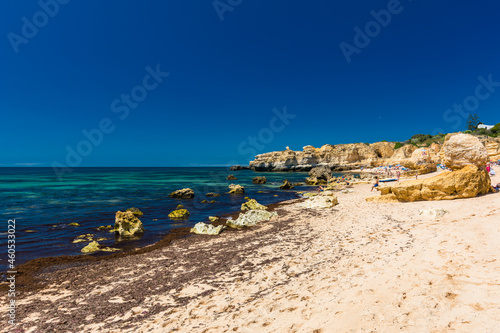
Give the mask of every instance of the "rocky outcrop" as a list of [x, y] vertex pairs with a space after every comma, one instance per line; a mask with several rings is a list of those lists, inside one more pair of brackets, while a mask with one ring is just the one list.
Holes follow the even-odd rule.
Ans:
[[259, 203], [254, 199], [249, 199], [249, 200], [241, 205], [241, 209], [242, 211], [251, 210], [266, 210], [269, 208]]
[[443, 153], [442, 162], [449, 168], [453, 170], [458, 170], [468, 165], [474, 165], [480, 168], [485, 166], [489, 159], [487, 150], [483, 144], [474, 136], [467, 134], [457, 134], [450, 137], [444, 144], [443, 149], [442, 147]]
[[138, 235], [143, 234], [145, 230], [141, 221], [135, 216], [133, 212], [129, 211], [122, 212], [118, 211], [115, 216], [115, 226], [114, 230], [120, 237], [125, 238], [134, 237]]
[[231, 175], [228, 175], [226, 179], [229, 180], [237, 180], [237, 179], [234, 175], [230, 174]]
[[374, 148], [363, 143], [357, 143], [355, 144], [325, 145], [320, 148], [315, 148], [312, 146], [305, 146], [302, 151], [285, 150], [257, 155], [254, 161], [250, 161], [250, 167], [257, 171], [308, 171], [317, 166], [328, 166], [334, 170], [345, 170], [365, 165], [371, 165], [371, 162], [376, 160], [378, 156]]
[[287, 180], [284, 180], [282, 185], [278, 188], [286, 190], [293, 189], [294, 187], [292, 183]]
[[221, 233], [226, 227], [222, 225], [220, 225], [216, 227], [210, 224], [206, 224], [202, 222], [198, 222], [194, 227], [190, 229], [190, 232], [193, 233], [203, 235], [217, 235]]
[[206, 194], [206, 197], [220, 197], [221, 195], [217, 193], [210, 192]]
[[[358, 143], [353, 144], [325, 145], [320, 148], [316, 148], [312, 146], [305, 146], [302, 151], [296, 151], [288, 150], [271, 152], [258, 155], [250, 163], [250, 168], [256, 171], [309, 171], [316, 167], [326, 166], [333, 171], [343, 171], [363, 167], [394, 165], [400, 164], [418, 170], [423, 173], [433, 169], [432, 164], [442, 163], [446, 143], [451, 140], [448, 147], [453, 145], [466, 134], [451, 133], [445, 136], [444, 145], [435, 142], [424, 148], [419, 148], [410, 143], [394, 150], [395, 143], [389, 142], [379, 142], [370, 144]], [[492, 162], [500, 159], [500, 138], [483, 137], [480, 140], [486, 148], [488, 157]], [[322, 183], [320, 178], [309, 177], [309, 184], [313, 185]], [[417, 157], [426, 156], [425, 161]], [[451, 139], [459, 134], [460, 138]], [[468, 141], [473, 136], [468, 135]], [[425, 155], [422, 154], [425, 149]], [[481, 159], [483, 157], [475, 156]]]
[[194, 192], [192, 189], [188, 188], [183, 188], [185, 189], [177, 190], [169, 194], [169, 197], [175, 198], [188, 199], [194, 198]]
[[81, 249], [81, 252], [84, 253], [91, 253], [99, 251], [111, 252], [120, 251], [120, 249], [108, 247], [100, 245], [97, 241], [92, 241], [86, 246]]
[[390, 195], [399, 201], [410, 202], [422, 200], [448, 200], [474, 197], [481, 194], [485, 194], [489, 192], [491, 187], [491, 181], [488, 173], [474, 165], [468, 165], [462, 169], [454, 171], [447, 171], [430, 178], [419, 180], [413, 180], [401, 183], [395, 186], [387, 187], [380, 187], [381, 196]]
[[255, 184], [266, 184], [267, 182], [267, 178], [264, 176], [257, 176], [252, 179], [252, 182]]
[[229, 186], [230, 192], [229, 190], [229, 194], [244, 194], [245, 190], [246, 189], [242, 186], [237, 184], [230, 184]]
[[374, 151], [376, 154], [378, 158], [389, 158], [393, 156], [394, 152], [394, 143], [384, 142], [378, 142], [376, 143], [370, 144], [370, 146]]
[[437, 171], [437, 167], [436, 163], [432, 160], [431, 154], [428, 148], [420, 148], [414, 150], [410, 158], [402, 160], [398, 163], [405, 167], [414, 170], [416, 170], [418, 174], [424, 174]]
[[277, 212], [269, 212], [265, 210], [251, 210], [245, 213], [240, 213], [239, 217], [235, 220], [231, 219], [231, 218], [226, 221], [226, 223], [229, 227], [236, 228], [241, 228], [255, 225], [259, 222], [270, 220], [272, 217], [277, 216]]

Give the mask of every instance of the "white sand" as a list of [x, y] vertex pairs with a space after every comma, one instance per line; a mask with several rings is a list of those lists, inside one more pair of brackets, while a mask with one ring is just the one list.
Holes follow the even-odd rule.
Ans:
[[[129, 331], [140, 332], [317, 332], [500, 332], [500, 193], [462, 200], [406, 203], [366, 203], [364, 198], [371, 195], [369, 185], [358, 185], [353, 194], [340, 194], [338, 207], [321, 211], [317, 217], [305, 216], [300, 208], [294, 206], [285, 208], [295, 214], [294, 230], [297, 238], [306, 233], [317, 236], [290, 257], [263, 266], [245, 283], [229, 283], [210, 295], [194, 299], [182, 309], [173, 309]], [[431, 220], [421, 217], [419, 210], [441, 207], [451, 212], [438, 220]], [[288, 250], [287, 242], [277, 246], [263, 247], [261, 251], [249, 254], [248, 260]], [[497, 175], [492, 182], [500, 182]]]

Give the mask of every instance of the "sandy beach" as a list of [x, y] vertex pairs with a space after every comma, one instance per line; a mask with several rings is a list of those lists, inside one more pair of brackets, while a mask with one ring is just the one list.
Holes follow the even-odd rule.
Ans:
[[[150, 252], [95, 262], [82, 263], [75, 267], [46, 269], [35, 277], [42, 284], [38, 290], [21, 291], [17, 298], [17, 327], [20, 332], [313, 332], [500, 332], [500, 318], [500, 193], [492, 193], [469, 199], [399, 203], [380, 203], [366, 202], [365, 198], [377, 194], [368, 183], [354, 186], [352, 193], [336, 193], [340, 204], [330, 209], [308, 209], [300, 207], [298, 199], [276, 208], [279, 216], [257, 226], [240, 231], [224, 232], [218, 236], [197, 236], [176, 240], [169, 245]], [[439, 219], [432, 219], [418, 213], [433, 208], [444, 209], [449, 212]], [[492, 182], [500, 182], [500, 176], [494, 176]], [[1, 315], [6, 317], [6, 309], [2, 306]], [[3, 294], [0, 302], [7, 304]]]

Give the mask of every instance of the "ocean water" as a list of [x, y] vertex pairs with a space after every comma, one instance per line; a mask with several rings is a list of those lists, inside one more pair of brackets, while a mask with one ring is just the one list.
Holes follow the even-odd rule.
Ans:
[[[224, 216], [239, 210], [245, 196], [257, 199], [261, 203], [265, 205], [298, 197], [297, 192], [311, 187], [301, 186], [289, 191], [282, 190], [278, 188], [285, 178], [293, 182], [304, 182], [307, 173], [280, 173], [254, 172], [250, 170], [232, 171], [222, 168], [75, 168], [72, 173], [66, 174], [62, 180], [58, 180], [51, 168], [0, 168], [0, 215], [2, 228], [0, 234], [0, 271], [5, 271], [7, 267], [7, 222], [12, 219], [16, 219], [16, 265], [38, 257], [81, 254], [80, 250], [88, 243], [71, 243], [79, 235], [91, 233], [99, 237], [108, 237], [112, 239], [99, 242], [110, 247], [129, 248], [151, 244], [159, 240], [173, 228], [191, 226], [201, 221], [208, 222], [208, 216]], [[114, 224], [115, 211], [126, 209], [130, 207], [138, 207], [144, 214], [141, 218], [146, 231], [140, 240], [116, 242], [112, 233], [96, 230], [98, 226]], [[186, 200], [169, 198], [171, 191], [187, 187], [192, 188], [195, 192], [195, 198]], [[175, 209], [178, 204], [182, 204], [192, 213], [186, 220], [173, 220], [168, 218], [168, 214]], [[243, 185], [246, 190], [245, 195], [228, 195], [228, 185], [232, 183]], [[267, 184], [259, 185], [251, 183], [254, 176], [266, 176], [268, 180]], [[218, 192], [222, 197], [209, 198], [204, 197], [207, 192]], [[229, 182], [226, 178], [231, 173], [239, 179]], [[216, 200], [216, 204], [201, 204], [202, 200]], [[79, 227], [68, 226], [73, 222], [79, 223]]]

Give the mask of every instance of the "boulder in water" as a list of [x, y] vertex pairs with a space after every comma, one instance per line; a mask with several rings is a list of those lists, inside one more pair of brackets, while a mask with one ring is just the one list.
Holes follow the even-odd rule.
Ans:
[[232, 194], [244, 194], [245, 190], [244, 186], [232, 184], [228, 186], [230, 190], [229, 193]]
[[185, 189], [177, 190], [169, 194], [169, 197], [176, 198], [186, 199], [190, 199], [194, 197], [194, 192], [192, 189], [188, 188], [183, 188]]
[[267, 182], [267, 178], [264, 176], [257, 176], [259, 177], [254, 177], [252, 180], [253, 183], [256, 184], [266, 184]]
[[228, 175], [226, 179], [229, 180], [237, 180], [237, 179], [234, 175], [230, 174], [231, 175]]
[[209, 197], [220, 197], [221, 195], [217, 193], [209, 192], [211, 193], [207, 193], [206, 196]]
[[187, 218], [190, 214], [188, 210], [186, 209], [178, 209], [173, 211], [167, 216], [170, 218]]
[[114, 231], [116, 231], [121, 237], [125, 238], [132, 237], [142, 234], [145, 230], [141, 221], [135, 216], [133, 212], [129, 211], [122, 212], [118, 211], [115, 216], [115, 226]]

